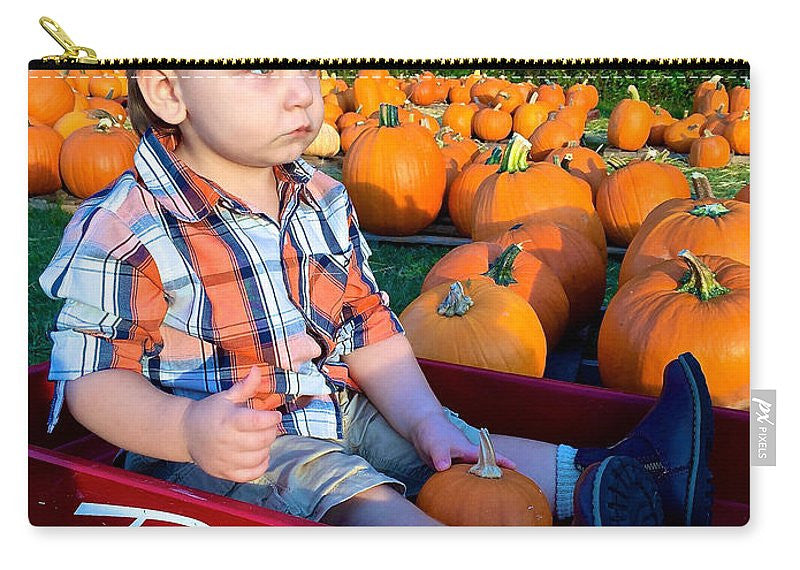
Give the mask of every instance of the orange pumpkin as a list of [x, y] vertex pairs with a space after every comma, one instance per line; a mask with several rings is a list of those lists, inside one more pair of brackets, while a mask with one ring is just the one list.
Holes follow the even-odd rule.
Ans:
[[590, 185], [594, 202], [601, 183], [608, 176], [606, 164], [602, 157], [597, 152], [585, 147], [581, 147], [577, 141], [571, 139], [564, 147], [555, 149], [545, 157], [544, 161], [560, 165], [572, 175], [584, 180]]
[[565, 106], [575, 106], [583, 109], [586, 113], [596, 107], [599, 101], [599, 95], [597, 89], [592, 85], [588, 84], [588, 78], [581, 83], [575, 84], [568, 88], [566, 92]]
[[480, 110], [475, 113], [472, 119], [472, 130], [476, 137], [485, 141], [498, 141], [507, 137], [511, 133], [513, 120], [509, 113], [501, 109], [502, 104], [497, 104], [493, 107], [488, 107]]
[[399, 125], [396, 106], [381, 103], [381, 116], [377, 127], [368, 128], [355, 139], [345, 156], [342, 169], [343, 182], [349, 193], [362, 226], [365, 230], [382, 235], [413, 235], [433, 222], [442, 206], [446, 183], [446, 174], [444, 160], [433, 138], [427, 130], [413, 124]]
[[731, 89], [729, 96], [729, 109], [731, 113], [739, 111], [749, 110], [750, 106], [750, 96], [749, 79], [745, 86], [740, 85]]
[[660, 146], [664, 144], [664, 131], [666, 127], [676, 122], [678, 120], [671, 116], [669, 112], [658, 105], [652, 107], [654, 118], [650, 131], [647, 142], [649, 145]]
[[[722, 78], [720, 75], [715, 75], [707, 81], [701, 83], [696, 89], [693, 98], [693, 103], [692, 112], [700, 112], [701, 104], [705, 95], [710, 91], [716, 90]], [[716, 110], [716, 107], [711, 108]]]
[[534, 255], [522, 249], [522, 244], [510, 244], [504, 248], [496, 243], [486, 242], [473, 242], [458, 246], [437, 261], [428, 273], [422, 285], [422, 292], [444, 283], [467, 280], [480, 276], [490, 277], [497, 284], [517, 294], [529, 303], [539, 318], [545, 333], [548, 347], [556, 347], [566, 328], [570, 313], [567, 296], [557, 275], [543, 262]]
[[122, 81], [110, 71], [105, 71], [100, 74], [92, 77], [89, 82], [89, 95], [93, 97], [99, 97], [109, 99], [115, 99], [122, 96], [123, 88]]
[[727, 113], [729, 108], [729, 98], [724, 86], [721, 82], [718, 82], [715, 88], [706, 90], [700, 99], [697, 110], [697, 112], [704, 114], [709, 114], [721, 109], [721, 112]]
[[65, 186], [74, 195], [80, 198], [87, 198], [107, 186], [126, 170], [133, 168], [133, 157], [137, 146], [134, 138], [124, 129], [114, 125], [109, 119], [103, 118], [94, 126], [83, 127], [75, 131], [64, 141], [60, 156], [60, 173]]
[[635, 86], [631, 85], [627, 88], [632, 98], [620, 101], [613, 110], [609, 118], [608, 129], [608, 140], [610, 144], [623, 150], [635, 151], [643, 147], [648, 139], [654, 119], [654, 115], [649, 105], [640, 99], [639, 93]]
[[358, 109], [357, 111], [344, 113], [340, 114], [335, 121], [335, 125], [340, 134], [348, 127], [359, 122], [366, 121], [366, 117]]
[[692, 177], [696, 198], [679, 198], [668, 200], [657, 207], [649, 214], [628, 247], [619, 271], [618, 284], [622, 285], [637, 275], [644, 273], [650, 267], [667, 259], [674, 259], [682, 249], [689, 249], [699, 255], [704, 254], [722, 255], [744, 264], [750, 265], [750, 206], [736, 199], [725, 200], [715, 198], [708, 180], [704, 175], [694, 172]]
[[493, 370], [540, 378], [544, 371], [547, 349], [544, 331], [536, 313], [524, 299], [486, 277], [476, 277], [463, 282], [445, 283], [422, 293], [404, 309], [399, 318], [416, 357]]
[[376, 119], [369, 119], [364, 121], [359, 121], [356, 123], [347, 127], [341, 132], [340, 139], [341, 148], [344, 153], [348, 152], [350, 147], [359, 135], [369, 128], [378, 126], [379, 121]]
[[511, 86], [507, 88], [499, 91], [492, 101], [490, 102], [490, 106], [494, 107], [500, 104], [500, 109], [510, 114], [525, 101], [521, 92], [517, 89]]
[[529, 138], [531, 144], [530, 155], [531, 160], [538, 161], [544, 160], [546, 156], [554, 150], [562, 147], [570, 141], [576, 138], [575, 130], [572, 124], [558, 118], [558, 113], [555, 110], [548, 115], [548, 120], [537, 127]]
[[598, 190], [596, 202], [597, 210], [609, 241], [623, 247], [627, 246], [635, 236], [645, 218], [656, 206], [672, 198], [690, 198], [689, 185], [681, 170], [674, 166], [652, 160], [634, 160], [624, 167], [612, 173], [603, 181]]
[[725, 137], [713, 134], [710, 130], [705, 130], [704, 135], [692, 143], [689, 156], [689, 165], [693, 167], [708, 168], [719, 168], [725, 166], [729, 163], [731, 150], [730, 145]]
[[605, 295], [606, 283], [606, 261], [597, 248], [591, 241], [579, 232], [566, 226], [533, 217], [510, 226], [507, 231], [497, 238], [497, 243], [502, 247], [507, 247], [512, 244], [519, 243], [523, 249], [536, 257], [553, 270], [563, 287], [569, 302], [569, 327], [575, 327], [588, 323], [596, 316]]
[[750, 184], [745, 184], [736, 195], [734, 199], [750, 204]]
[[442, 126], [448, 126], [466, 138], [472, 137], [472, 119], [477, 110], [477, 106], [470, 103], [452, 103], [445, 111], [442, 116]]
[[104, 116], [117, 124], [117, 120], [106, 111], [101, 109], [88, 109], [83, 111], [74, 111], [67, 113], [59, 119], [52, 128], [61, 135], [62, 139], [66, 139], [70, 134], [79, 128], [96, 125]]
[[750, 114], [749, 110], [745, 110], [740, 117], [728, 120], [723, 133], [725, 139], [729, 142], [730, 146], [734, 153], [742, 155], [750, 155]]
[[554, 105], [548, 102], [538, 100], [539, 94], [534, 91], [529, 98], [527, 103], [521, 105], [515, 109], [513, 116], [513, 131], [518, 133], [529, 140], [535, 129], [547, 120], [550, 112], [555, 110]]
[[89, 83], [91, 78], [100, 74], [100, 70], [69, 70], [61, 73], [65, 80], [76, 92], [86, 97], [90, 96]]
[[28, 117], [48, 126], [52, 127], [61, 116], [73, 110], [75, 103], [75, 97], [72, 89], [66, 81], [56, 71], [40, 70], [30, 70], [28, 74]]
[[118, 123], [123, 123], [127, 117], [127, 113], [120, 103], [113, 100], [100, 97], [89, 97], [87, 99], [88, 109], [101, 109], [111, 114]]
[[59, 172], [59, 155], [64, 139], [52, 128], [42, 124], [34, 126], [29, 123], [28, 132], [28, 196], [35, 196], [49, 194], [61, 188], [61, 180]]
[[593, 206], [591, 188], [587, 182], [571, 175], [559, 166], [544, 162], [528, 165], [526, 158], [529, 142], [515, 133], [505, 151], [498, 171], [485, 179], [478, 189], [473, 201], [472, 218], [472, 238], [479, 241], [491, 241], [516, 222], [534, 216], [540, 219], [557, 222], [572, 228], [584, 234], [605, 254], [606, 246], [602, 224]]
[[584, 132], [587, 119], [586, 111], [583, 108], [575, 106], [560, 106], [556, 113], [556, 119], [564, 121], [571, 125], [574, 131], [574, 139], [579, 140]]
[[663, 134], [665, 144], [671, 151], [684, 154], [689, 153], [692, 143], [702, 135], [702, 129], [707, 119], [703, 114], [695, 113], [684, 118], [666, 127]]
[[458, 85], [450, 88], [448, 95], [448, 101], [452, 104], [463, 103], [467, 103], [471, 102], [470, 93], [470, 88], [464, 85]]
[[472, 230], [472, 208], [474, 197], [481, 183], [489, 176], [497, 172], [503, 148], [495, 147], [489, 156], [481, 160], [475, 160], [463, 166], [450, 185], [447, 196], [447, 210], [458, 233], [463, 236], [471, 236]]
[[484, 77], [473, 83], [470, 89], [470, 96], [473, 101], [477, 101], [488, 106], [500, 91], [508, 86], [509, 82], [493, 77]]
[[539, 96], [538, 100], [552, 104], [556, 108], [565, 104], [566, 100], [563, 88], [557, 83], [545, 82], [547, 83], [541, 85], [536, 89]]
[[416, 500], [416, 505], [428, 515], [446, 525], [455, 526], [552, 526], [552, 513], [547, 499], [536, 483], [518, 472], [497, 466], [495, 454], [488, 431], [484, 428], [480, 433], [479, 459], [476, 465], [453, 464], [448, 470], [435, 473], [423, 486]]
[[750, 392], [750, 306], [749, 267], [731, 259], [719, 256], [694, 256], [689, 250], [681, 250], [678, 259], [668, 260], [654, 266], [621, 286], [606, 310], [599, 333], [597, 352], [603, 386], [622, 391], [657, 396], [661, 391], [663, 369], [677, 355], [690, 351], [702, 365], [713, 405], [747, 410]]

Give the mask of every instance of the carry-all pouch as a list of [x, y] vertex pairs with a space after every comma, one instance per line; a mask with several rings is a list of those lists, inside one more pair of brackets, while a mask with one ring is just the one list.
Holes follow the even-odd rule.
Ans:
[[30, 61], [28, 74], [29, 304], [29, 518], [33, 525], [204, 525], [739, 526], [749, 521], [748, 408], [749, 393], [750, 109], [749, 64], [740, 60], [284, 60], [108, 60], [74, 43], [54, 21], [43, 17], [41, 24], [64, 48], [64, 55]]

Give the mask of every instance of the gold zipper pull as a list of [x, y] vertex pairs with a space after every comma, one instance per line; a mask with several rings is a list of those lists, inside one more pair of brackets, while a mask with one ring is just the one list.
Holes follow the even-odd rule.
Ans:
[[[77, 46], [60, 26], [53, 19], [46, 17], [41, 17], [38, 22], [48, 33], [65, 51], [62, 55], [45, 56], [41, 60], [61, 62], [67, 61], [75, 63], [96, 64], [99, 62], [96, 53], [93, 49], [81, 46]], [[81, 51], [85, 54], [81, 57]]]

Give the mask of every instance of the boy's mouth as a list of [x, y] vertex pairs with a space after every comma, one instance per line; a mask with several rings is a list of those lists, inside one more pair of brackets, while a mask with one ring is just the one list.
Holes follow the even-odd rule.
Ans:
[[288, 133], [290, 136], [293, 135], [304, 135], [310, 133], [311, 131], [310, 125], [303, 125]]

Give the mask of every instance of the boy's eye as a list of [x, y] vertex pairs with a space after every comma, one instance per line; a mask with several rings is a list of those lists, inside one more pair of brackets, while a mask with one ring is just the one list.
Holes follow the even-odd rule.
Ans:
[[271, 74], [274, 70], [249, 70], [251, 74], [262, 75], [267, 75]]

